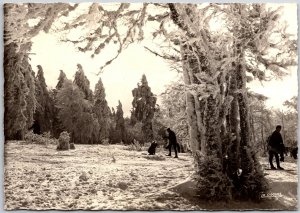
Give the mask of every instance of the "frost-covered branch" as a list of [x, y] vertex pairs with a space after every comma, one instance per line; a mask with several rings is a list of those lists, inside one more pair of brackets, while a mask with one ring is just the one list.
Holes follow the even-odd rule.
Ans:
[[149, 48], [145, 46], [144, 47], [145, 49], [152, 53], [156, 56], [158, 56], [166, 60], [172, 61], [175, 62], [180, 62], [181, 60], [180, 58], [176, 56], [170, 55], [165, 54], [163, 55], [157, 52], [152, 50]]
[[[17, 52], [18, 51], [24, 51], [21, 46], [27, 43], [31, 43], [31, 39], [35, 36], [42, 31], [48, 33], [51, 28], [52, 24], [59, 18], [64, 16], [68, 16], [70, 12], [74, 11], [77, 8], [78, 4], [70, 5], [72, 4], [58, 3], [47, 3], [49, 4], [37, 3], [19, 4], [5, 3], [4, 6], [4, 44], [7, 45], [13, 42], [19, 45]], [[27, 51], [31, 48], [29, 47], [26, 51]]]

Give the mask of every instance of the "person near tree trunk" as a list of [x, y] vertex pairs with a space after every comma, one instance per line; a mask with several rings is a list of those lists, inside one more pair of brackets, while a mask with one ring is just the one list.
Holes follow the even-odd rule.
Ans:
[[281, 129], [281, 127], [279, 124], [277, 127], [276, 125], [276, 130], [274, 131], [270, 137], [268, 144], [269, 154], [269, 161], [271, 169], [276, 169], [273, 164], [273, 160], [274, 156], [275, 156], [277, 167], [277, 169], [282, 170], [284, 169], [281, 166], [280, 168], [279, 154], [280, 156], [282, 152], [283, 154], [283, 148], [284, 146], [282, 137], [280, 133]]
[[171, 156], [171, 151], [173, 146], [174, 148], [175, 154], [175, 158], [178, 158], [177, 149], [177, 141], [175, 132], [174, 132], [169, 128], [167, 128], [169, 143], [168, 147], [169, 149], [169, 154], [166, 156]]

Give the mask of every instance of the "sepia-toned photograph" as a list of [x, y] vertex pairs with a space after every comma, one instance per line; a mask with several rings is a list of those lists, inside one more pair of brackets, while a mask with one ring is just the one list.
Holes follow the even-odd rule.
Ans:
[[4, 55], [3, 63], [4, 81], [4, 210], [107, 210], [154, 211], [158, 210], [179, 211], [288, 210], [298, 210], [298, 167], [297, 163], [298, 95], [297, 71], [298, 67], [297, 3], [285, 3], [111, 3], [3, 3], [4, 23], [3, 43]]

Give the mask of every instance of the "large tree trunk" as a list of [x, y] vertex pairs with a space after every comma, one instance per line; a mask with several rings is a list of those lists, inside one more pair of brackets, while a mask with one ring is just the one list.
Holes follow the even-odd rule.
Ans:
[[[187, 118], [189, 126], [190, 143], [190, 147], [193, 153], [197, 152], [195, 151], [201, 149], [201, 136], [200, 127], [199, 125], [201, 121], [199, 120], [201, 115], [200, 114], [199, 110], [200, 106], [199, 101], [196, 96], [191, 93], [191, 92], [187, 90], [186, 93], [186, 106]], [[188, 86], [197, 83], [195, 77], [193, 76], [195, 71], [195, 68], [199, 65], [196, 61], [192, 59], [188, 46], [185, 45], [181, 47], [182, 56], [183, 60], [183, 71], [184, 83]]]
[[[183, 10], [184, 18], [180, 17], [175, 4], [169, 3], [169, 8], [171, 12], [171, 17], [175, 24], [184, 31], [189, 38], [197, 40], [192, 44], [187, 44], [182, 40], [181, 52], [183, 64], [184, 81], [188, 88], [193, 86], [192, 90], [187, 92], [187, 113], [191, 136], [191, 146], [195, 156], [196, 169], [198, 180], [197, 185], [201, 196], [210, 199], [221, 199], [225, 200], [231, 197], [231, 192], [237, 192], [239, 197], [256, 198], [265, 188], [263, 173], [259, 170], [259, 164], [251, 148], [249, 148], [250, 140], [249, 135], [250, 131], [246, 89], [246, 73], [242, 66], [242, 61], [237, 61], [238, 66], [233, 75], [237, 78], [233, 83], [233, 87], [232, 92], [234, 108], [230, 123], [232, 132], [239, 136], [238, 124], [240, 124], [241, 134], [241, 139], [234, 142], [236, 153], [235, 159], [238, 164], [234, 167], [243, 169], [241, 180], [234, 184], [234, 190], [232, 187], [233, 179], [239, 179], [236, 172], [230, 175], [224, 171], [225, 166], [223, 157], [220, 135], [220, 128], [225, 120], [227, 112], [220, 110], [220, 107], [225, 105], [226, 95], [219, 92], [220, 86], [223, 82], [212, 82], [201, 79], [201, 83], [212, 86], [213, 90], [204, 91], [199, 87], [200, 83], [196, 76], [200, 78], [197, 74], [204, 74], [210, 77], [216, 75], [216, 67], [211, 64], [215, 63], [214, 58], [210, 55], [210, 49], [206, 41], [206, 31], [200, 30], [201, 33], [196, 35], [190, 28], [190, 23], [184, 23], [192, 8], [180, 8], [179, 12]], [[200, 105], [199, 98], [204, 93], [207, 95], [201, 97], [206, 102]], [[239, 59], [243, 59], [242, 52], [239, 47]], [[237, 112], [239, 108], [240, 122], [237, 121]], [[239, 165], [239, 159], [241, 159], [241, 165]], [[237, 90], [241, 93], [236, 94]], [[232, 178], [231, 182], [228, 178]], [[223, 136], [225, 130], [223, 129]], [[224, 99], [220, 98], [221, 95]]]
[[242, 174], [241, 173], [242, 179], [241, 183], [242, 188], [238, 190], [239, 196], [240, 198], [255, 199], [259, 199], [260, 195], [259, 194], [266, 191], [268, 187], [268, 184], [264, 176], [260, 163], [250, 142], [251, 141], [250, 134], [250, 122], [248, 102], [247, 96], [246, 81], [246, 72], [243, 66], [244, 62], [243, 50], [240, 45], [237, 45], [237, 54], [240, 56], [236, 67], [237, 87], [239, 92], [237, 96], [238, 100], [240, 119], [240, 129], [241, 133], [240, 148], [240, 155]]
[[263, 152], [263, 154], [266, 154], [267, 150], [266, 142], [265, 141], [264, 130], [264, 126], [262, 122], [261, 123], [261, 140]]
[[205, 134], [206, 141], [204, 150], [201, 151], [205, 153], [205, 154], [209, 156], [213, 156], [217, 157], [216, 160], [221, 160], [222, 163], [222, 152], [220, 140], [220, 135], [219, 126], [220, 128], [219, 121], [219, 110], [217, 98], [215, 98], [211, 95], [210, 95], [207, 100], [207, 106], [205, 115], [204, 120], [206, 129]]
[[251, 170], [248, 165], [247, 160], [242, 158], [245, 158], [247, 154], [247, 147], [250, 143], [250, 126], [249, 111], [247, 95], [246, 84], [246, 73], [243, 66], [244, 59], [243, 58], [243, 51], [240, 44], [236, 44], [237, 50], [237, 55], [239, 55], [239, 60], [237, 63], [236, 68], [237, 90], [238, 88], [239, 92], [237, 95], [238, 104], [239, 108], [240, 122], [240, 143], [241, 163], [241, 167], [245, 170], [246, 174], [248, 172], [250, 172], [246, 170]]
[[254, 124], [254, 115], [253, 108], [254, 107], [250, 106], [250, 119], [249, 117], [250, 121], [250, 127], [252, 139], [252, 143], [254, 146], [258, 145], [257, 142], [255, 129]]
[[[229, 159], [230, 159], [230, 168], [229, 168], [231, 173], [237, 171], [237, 170], [240, 166], [240, 142], [239, 121], [239, 110], [237, 96], [237, 92], [236, 94], [237, 88], [237, 82], [235, 73], [233, 72], [231, 75], [228, 94], [232, 96], [233, 98], [232, 102], [231, 103], [231, 107], [229, 113], [229, 125], [230, 133], [234, 135], [230, 135], [230, 138], [232, 138], [232, 141], [230, 145], [231, 147], [231, 155]], [[235, 140], [231, 137], [234, 136], [237, 138]]]

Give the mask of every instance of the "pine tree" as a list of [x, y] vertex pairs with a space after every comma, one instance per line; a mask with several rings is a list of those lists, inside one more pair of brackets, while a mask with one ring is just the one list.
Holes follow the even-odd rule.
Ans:
[[66, 74], [62, 71], [64, 70], [60, 70], [60, 74], [58, 78], [58, 82], [56, 86], [56, 90], [58, 90], [62, 88], [64, 83], [65, 79], [67, 79]]
[[110, 113], [110, 109], [105, 98], [105, 91], [101, 78], [100, 78], [98, 82], [95, 86], [94, 97], [94, 101], [93, 112], [94, 112], [99, 124], [99, 128], [98, 132], [99, 132], [97, 139], [101, 141], [102, 140], [106, 138], [108, 138], [109, 132], [109, 125]]
[[58, 78], [58, 82], [55, 88], [51, 92], [51, 97], [52, 103], [51, 103], [53, 110], [53, 121], [52, 126], [53, 130], [53, 134], [55, 138], [59, 138], [61, 132], [62, 132], [65, 130], [62, 124], [59, 119], [59, 110], [57, 107], [57, 95], [58, 91], [60, 91], [63, 86], [65, 81], [68, 80], [63, 70], [60, 70], [60, 74]]
[[28, 92], [26, 96], [26, 101], [27, 105], [26, 114], [27, 119], [26, 124], [26, 130], [30, 128], [33, 125], [34, 121], [34, 115], [37, 105], [37, 101], [35, 95], [35, 82], [34, 73], [32, 69], [31, 65], [29, 65], [29, 59], [25, 57], [22, 59], [24, 60], [24, 64], [27, 64], [27, 71], [24, 72], [24, 76], [28, 90]]
[[115, 125], [115, 130], [117, 137], [117, 142], [119, 142], [124, 141], [124, 140], [126, 136], [125, 124], [125, 120], [123, 116], [123, 111], [121, 102], [119, 100], [119, 104], [118, 104], [116, 113], [115, 117], [116, 127]]
[[6, 140], [11, 139], [23, 139], [24, 135], [27, 130], [33, 123], [33, 114], [35, 110], [36, 104], [34, 93], [35, 88], [33, 72], [30, 65], [28, 61], [28, 55], [23, 53], [16, 54], [17, 45], [13, 43], [8, 44], [4, 46], [4, 76], [5, 80], [4, 87], [4, 103], [5, 107], [4, 122], [4, 132]]
[[74, 82], [83, 92], [85, 96], [85, 99], [92, 101], [93, 97], [93, 94], [91, 90], [90, 89], [90, 83], [86, 76], [85, 77], [84, 72], [82, 66], [79, 64], [77, 64], [77, 69], [78, 69], [76, 73], [75, 74]]
[[35, 92], [37, 101], [37, 107], [34, 118], [37, 126], [38, 124], [41, 133], [46, 132], [52, 132], [53, 112], [52, 100], [51, 100], [47, 87], [44, 76], [44, 73], [42, 68], [39, 64], [38, 66], [38, 70], [35, 82], [36, 88]]
[[56, 105], [59, 110], [58, 115], [60, 121], [65, 129], [70, 133], [71, 137], [71, 141], [75, 143], [92, 143], [92, 136], [94, 129], [95, 124], [95, 120], [92, 113], [92, 106], [90, 102], [84, 99], [84, 95], [82, 91], [74, 84], [69, 80], [65, 80], [63, 87], [58, 91], [57, 96], [57, 100]]
[[152, 140], [153, 138], [152, 120], [154, 116], [156, 102], [157, 98], [155, 96], [151, 91], [151, 89], [149, 86], [145, 75], [143, 74], [141, 81], [141, 84], [138, 84], [138, 87], [132, 90], [132, 94], [134, 98], [132, 102], [132, 106], [133, 106], [131, 113], [131, 120], [133, 124], [137, 121], [138, 121], [142, 122], [143, 126], [143, 130], [144, 138], [147, 142], [147, 140]]

